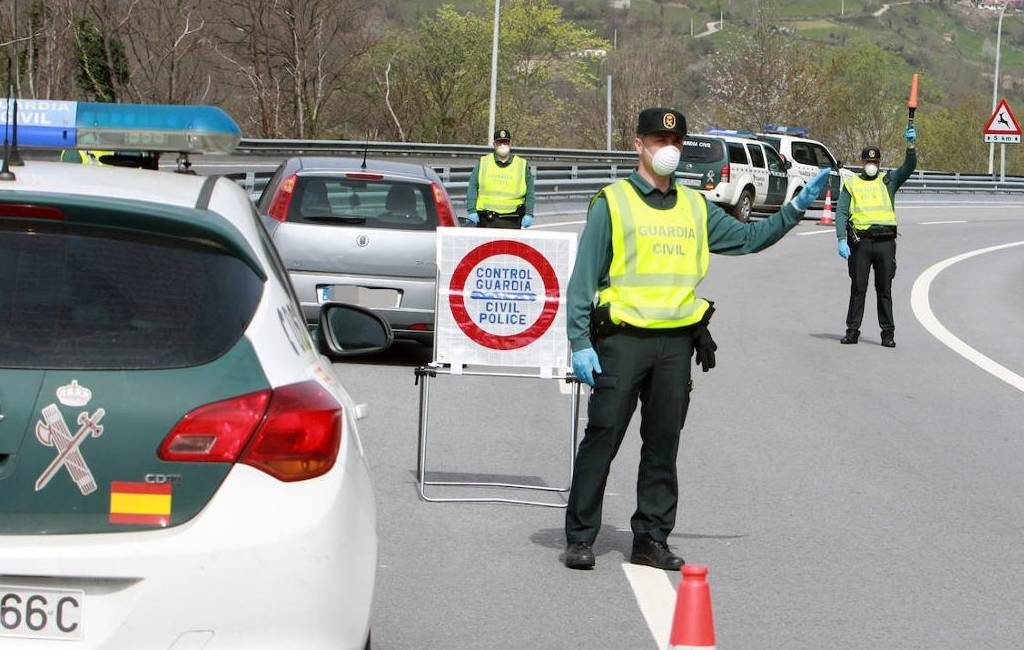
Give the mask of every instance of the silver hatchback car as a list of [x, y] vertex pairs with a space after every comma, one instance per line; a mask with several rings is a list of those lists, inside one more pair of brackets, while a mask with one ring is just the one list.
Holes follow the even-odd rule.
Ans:
[[292, 157], [278, 167], [259, 200], [258, 209], [283, 260], [299, 298], [306, 322], [317, 323], [321, 304], [328, 302], [348, 302], [372, 309], [387, 320], [398, 338], [414, 339], [429, 345], [433, 342], [435, 307], [435, 231], [438, 226], [459, 226], [449, 198], [436, 172], [432, 168], [410, 163], [337, 157]]

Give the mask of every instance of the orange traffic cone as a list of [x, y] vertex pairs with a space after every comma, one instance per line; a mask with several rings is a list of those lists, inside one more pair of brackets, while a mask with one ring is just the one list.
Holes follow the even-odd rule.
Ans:
[[681, 568], [682, 580], [678, 589], [677, 601], [669, 643], [669, 650], [685, 650], [708, 649], [715, 650], [715, 639], [709, 586], [706, 579], [708, 570], [706, 566], [685, 565]]
[[826, 192], [826, 196], [823, 211], [818, 223], [820, 225], [834, 225], [835, 223], [832, 206], [831, 193], [830, 187]]

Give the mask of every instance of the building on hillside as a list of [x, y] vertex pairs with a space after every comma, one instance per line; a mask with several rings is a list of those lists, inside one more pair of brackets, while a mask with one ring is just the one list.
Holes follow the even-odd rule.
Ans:
[[631, 6], [631, 0], [609, 0], [608, 4], [610, 8], [614, 9], [623, 10], [629, 10]]

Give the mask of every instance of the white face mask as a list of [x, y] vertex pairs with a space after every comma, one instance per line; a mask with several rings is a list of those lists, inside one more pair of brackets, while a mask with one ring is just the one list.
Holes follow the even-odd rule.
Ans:
[[510, 145], [506, 144], [501, 144], [496, 147], [496, 152], [499, 157], [504, 158], [508, 157], [511, 150]]
[[679, 163], [681, 155], [680, 149], [670, 145], [661, 147], [652, 156], [651, 169], [656, 175], [663, 176], [670, 176], [675, 172]]
[[873, 163], [867, 163], [864, 167], [864, 172], [866, 176], [870, 177], [874, 177], [879, 173], [879, 168], [877, 164]]

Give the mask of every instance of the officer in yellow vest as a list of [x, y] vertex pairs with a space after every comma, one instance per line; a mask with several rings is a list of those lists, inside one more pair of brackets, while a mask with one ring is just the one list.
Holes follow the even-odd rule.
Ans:
[[96, 150], [61, 150], [61, 161], [87, 165], [96, 165], [103, 166], [106, 164], [100, 160], [104, 157], [114, 155], [114, 151]]
[[869, 146], [862, 150], [863, 172], [844, 181], [837, 208], [836, 223], [839, 255], [847, 260], [851, 286], [845, 334], [841, 340], [843, 344], [858, 344], [866, 296], [869, 273], [873, 268], [878, 320], [881, 331], [881, 346], [895, 348], [891, 286], [896, 270], [896, 250], [897, 222], [894, 206], [895, 194], [916, 168], [916, 129], [911, 126], [906, 129], [907, 149], [903, 163], [897, 170], [884, 174], [879, 173], [880, 153], [879, 147]]
[[533, 224], [534, 194], [534, 181], [525, 159], [511, 154], [511, 136], [508, 130], [500, 129], [494, 132], [494, 153], [481, 157], [471, 174], [467, 191], [468, 220], [481, 227], [514, 229], [528, 228]]
[[643, 442], [637, 481], [637, 506], [631, 520], [633, 535], [631, 562], [676, 571], [683, 562], [666, 544], [674, 526], [678, 498], [676, 460], [680, 436], [688, 408], [691, 356], [706, 371], [715, 366], [716, 345], [708, 330], [713, 304], [698, 295], [697, 288], [708, 272], [710, 253], [737, 255], [759, 252], [777, 242], [792, 228], [823, 189], [831, 171], [824, 168], [793, 201], [765, 220], [742, 224], [699, 193], [673, 180], [687, 128], [683, 114], [671, 108], [650, 108], [640, 112], [634, 144], [640, 165], [629, 177], [606, 186], [592, 199], [567, 292], [567, 328], [574, 375], [593, 388], [588, 407], [588, 424], [577, 453], [565, 518], [566, 550], [563, 562], [571, 569], [590, 569], [596, 564], [592, 545], [600, 529], [603, 495], [611, 463], [623, 439], [638, 400], [642, 402], [640, 434]]

